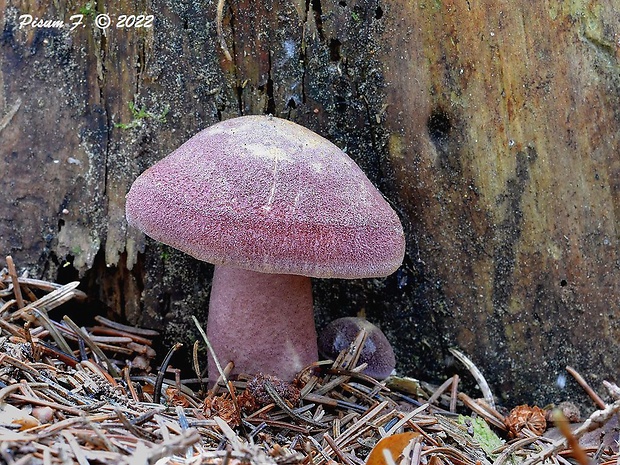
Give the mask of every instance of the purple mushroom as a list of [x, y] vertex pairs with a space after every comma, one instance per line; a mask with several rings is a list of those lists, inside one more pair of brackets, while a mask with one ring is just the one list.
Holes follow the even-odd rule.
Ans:
[[[126, 215], [128, 223], [155, 239], [187, 253], [198, 259], [215, 264], [207, 329], [209, 339], [221, 364], [234, 361], [236, 373], [254, 374], [260, 372], [291, 380], [300, 369], [318, 360], [310, 278], [360, 278], [386, 276], [395, 271], [402, 262], [405, 246], [403, 230], [397, 215], [356, 164], [339, 148], [310, 130], [289, 121], [269, 116], [246, 116], [227, 120], [203, 130], [137, 178], [126, 197]], [[209, 375], [214, 380], [218, 376], [210, 360]]]
[[318, 348], [321, 356], [334, 360], [342, 350], [347, 349], [362, 329], [367, 331], [367, 339], [361, 351], [358, 363], [367, 363], [367, 367], [363, 373], [377, 379], [385, 379], [391, 374], [395, 367], [395, 355], [391, 346], [383, 332], [376, 326], [363, 318], [355, 317], [345, 317], [334, 320], [326, 326], [319, 336], [318, 341]]

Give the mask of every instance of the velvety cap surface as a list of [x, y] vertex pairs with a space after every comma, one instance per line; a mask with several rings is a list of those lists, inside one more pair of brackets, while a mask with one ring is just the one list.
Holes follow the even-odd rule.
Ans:
[[304, 275], [312, 277], [358, 278], [389, 275], [402, 263], [405, 246], [403, 230], [396, 214], [355, 163], [336, 146], [310, 130], [289, 121], [267, 116], [245, 116], [224, 121], [201, 131], [171, 154], [154, 165], [137, 178], [126, 198], [127, 221], [153, 238], [207, 262], [234, 266], [260, 272]]
[[396, 367], [395, 355], [391, 346], [383, 332], [375, 325], [362, 318], [356, 317], [343, 317], [333, 321], [325, 327], [318, 337], [318, 349], [322, 356], [335, 360], [339, 353], [349, 347], [363, 328], [367, 331], [367, 338], [360, 354], [359, 363], [368, 363], [364, 373], [377, 379], [386, 379]]

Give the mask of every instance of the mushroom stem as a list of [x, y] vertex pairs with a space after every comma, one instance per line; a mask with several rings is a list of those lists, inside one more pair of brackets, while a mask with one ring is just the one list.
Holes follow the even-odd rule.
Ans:
[[[318, 356], [312, 300], [311, 279], [305, 276], [261, 273], [225, 266], [216, 266], [213, 277], [207, 328], [209, 340], [220, 363], [224, 366], [231, 360], [235, 364], [234, 373], [244, 373], [252, 375], [260, 372], [277, 376], [286, 380], [292, 380], [301, 369], [318, 360]], [[209, 377], [213, 382], [218, 376], [214, 362], [209, 359]]]

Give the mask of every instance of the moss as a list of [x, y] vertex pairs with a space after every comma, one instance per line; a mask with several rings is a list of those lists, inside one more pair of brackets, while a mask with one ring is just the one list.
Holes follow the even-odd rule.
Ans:
[[94, 16], [96, 12], [96, 8], [94, 3], [92, 2], [88, 2], [78, 9], [79, 13], [80, 14], [88, 17], [93, 16]]
[[499, 438], [497, 434], [493, 432], [485, 420], [480, 417], [472, 417], [460, 415], [458, 420], [459, 424], [466, 426], [469, 428], [473, 429], [473, 438], [477, 441], [480, 446], [490, 458], [495, 459], [497, 455], [492, 453], [505, 444], [504, 441]]
[[142, 108], [137, 107], [134, 102], [129, 102], [128, 105], [133, 119], [128, 123], [115, 123], [114, 127], [126, 130], [138, 127], [143, 125], [145, 120], [152, 119], [161, 123], [166, 123], [166, 118], [170, 110], [170, 107], [166, 105], [160, 113], [155, 113]]

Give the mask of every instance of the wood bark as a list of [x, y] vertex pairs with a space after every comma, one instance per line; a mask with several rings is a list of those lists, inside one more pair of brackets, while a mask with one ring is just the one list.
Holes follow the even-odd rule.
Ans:
[[[363, 281], [317, 281], [314, 285], [319, 326], [336, 317], [361, 312], [384, 329], [396, 350], [401, 373], [439, 380], [460, 367], [450, 364], [448, 347], [456, 347], [470, 356], [505, 403], [558, 401], [580, 393], [557, 385], [566, 365], [572, 365], [599, 389], [601, 379], [615, 379], [620, 358], [620, 231], [620, 18], [612, 0], [531, 2], [490, 0], [265, 0], [226, 0], [219, 19], [216, 2], [194, 1], [45, 2], [0, 0], [0, 250], [34, 275], [63, 281], [81, 278], [94, 303], [116, 318], [164, 330], [163, 344], [196, 338], [188, 317], [192, 313], [206, 321], [211, 267], [145, 238], [124, 221], [124, 197], [135, 176], [201, 129], [222, 119], [244, 114], [269, 113], [299, 122], [333, 141], [353, 157], [398, 210], [407, 231], [408, 249], [403, 267], [389, 278]], [[117, 28], [121, 15], [153, 14], [153, 28]], [[19, 26], [23, 14], [46, 20], [64, 20], [65, 28]], [[109, 14], [113, 26], [102, 31], [93, 24], [98, 14]], [[85, 27], [69, 30], [73, 14], [83, 14]], [[224, 42], [233, 60], [227, 60], [220, 42]]]

